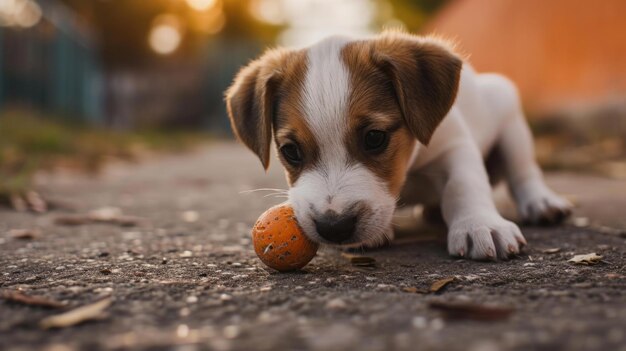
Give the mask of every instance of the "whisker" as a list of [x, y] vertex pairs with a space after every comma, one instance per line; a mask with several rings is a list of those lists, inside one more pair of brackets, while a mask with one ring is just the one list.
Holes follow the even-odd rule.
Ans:
[[288, 190], [286, 189], [268, 188], [257, 188], [259, 189], [244, 190], [239, 192], [239, 194], [245, 194], [262, 191], [270, 191], [282, 193], [288, 193]]
[[280, 192], [277, 192], [273, 193], [265, 194], [264, 197], [276, 196], [277, 195], [287, 196], [287, 194], [285, 193]]
[[271, 195], [266, 195], [263, 197], [283, 198], [287, 198], [289, 197], [285, 195], [275, 194], [269, 194]]

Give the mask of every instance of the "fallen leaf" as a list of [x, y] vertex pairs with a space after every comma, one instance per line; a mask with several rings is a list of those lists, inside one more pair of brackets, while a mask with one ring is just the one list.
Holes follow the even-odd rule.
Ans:
[[18, 212], [26, 212], [28, 209], [28, 205], [24, 198], [18, 194], [12, 194], [10, 197], [11, 206]]
[[74, 226], [92, 223], [105, 223], [118, 225], [124, 227], [129, 227], [139, 225], [143, 219], [139, 217], [120, 215], [113, 216], [112, 213], [104, 213], [88, 214], [66, 215], [58, 216], [54, 219], [54, 223], [58, 225]]
[[65, 313], [45, 318], [40, 323], [40, 327], [44, 329], [69, 327], [86, 321], [105, 318], [107, 314], [103, 311], [110, 306], [112, 302], [112, 298], [106, 298], [91, 304], [74, 309]]
[[129, 216], [123, 215], [111, 219], [109, 220], [98, 220], [95, 222], [108, 223], [115, 224], [124, 227], [131, 227], [139, 225], [142, 221], [143, 219], [139, 217]]
[[591, 254], [576, 255], [568, 261], [568, 262], [576, 264], [587, 265], [594, 265], [600, 262], [602, 262], [601, 261], [603, 257], [594, 253], [589, 253]]
[[122, 215], [122, 209], [115, 207], [104, 207], [90, 211], [88, 215], [92, 220], [97, 221], [110, 221]]
[[35, 306], [47, 308], [62, 308], [66, 306], [63, 303], [42, 297], [34, 296], [30, 296], [22, 293], [18, 291], [4, 291], [0, 296], [3, 299], [9, 302], [22, 304], [31, 306]]
[[11, 229], [13, 230], [9, 230], [8, 235], [15, 239], [28, 240], [29, 240], [38, 238], [41, 234], [42, 233], [38, 230], [34, 229]]
[[425, 289], [421, 289], [414, 287], [404, 287], [402, 290], [408, 293], [412, 293], [427, 294], [429, 293], [429, 291]]
[[33, 191], [29, 191], [26, 195], [25, 199], [28, 204], [29, 205], [31, 210], [38, 213], [44, 213], [48, 211], [48, 206], [46, 202], [38, 193]]
[[430, 308], [441, 311], [445, 319], [469, 319], [483, 321], [492, 321], [503, 320], [509, 317], [514, 311], [514, 309], [509, 307], [483, 305], [468, 303], [455, 303], [436, 301], [432, 301], [428, 304]]
[[76, 203], [61, 199], [53, 199], [47, 198], [46, 200], [49, 211], [50, 210], [74, 211], [77, 211], [79, 207]]
[[548, 248], [543, 250], [542, 253], [547, 254], [552, 254], [557, 253], [561, 251], [561, 248]]
[[342, 256], [348, 259], [353, 266], [364, 267], [373, 267], [376, 265], [376, 261], [374, 258], [366, 256], [355, 255], [346, 253], [342, 253]]
[[432, 284], [430, 288], [430, 291], [435, 293], [439, 291], [445, 287], [447, 285], [455, 280], [455, 277], [449, 277], [437, 281]]
[[54, 222], [55, 224], [60, 225], [73, 226], [86, 224], [92, 221], [90, 219], [88, 216], [84, 215], [61, 215], [63, 216], [59, 216], [55, 217]]

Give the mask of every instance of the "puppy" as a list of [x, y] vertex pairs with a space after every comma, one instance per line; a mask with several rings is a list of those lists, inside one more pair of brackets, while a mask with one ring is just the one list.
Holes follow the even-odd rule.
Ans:
[[504, 219], [498, 212], [492, 198], [490, 179], [485, 162], [489, 158], [491, 174], [505, 177], [522, 219], [534, 223], [557, 223], [570, 214], [571, 205], [548, 188], [535, 160], [531, 133], [525, 121], [516, 87], [508, 79], [496, 74], [478, 74], [458, 57], [445, 41], [396, 32], [386, 32], [372, 39], [358, 40], [342, 37], [330, 37], [310, 47], [299, 50], [270, 50], [241, 70], [226, 93], [227, 108], [235, 136], [257, 155], [265, 169], [269, 164], [271, 143], [273, 138], [290, 187], [289, 198], [302, 229], [312, 240], [324, 244], [347, 246], [375, 246], [393, 238], [392, 216], [398, 200], [405, 204], [423, 204], [430, 212], [439, 210], [448, 228], [448, 254], [479, 260], [505, 259], [518, 253], [526, 241], [516, 224]]

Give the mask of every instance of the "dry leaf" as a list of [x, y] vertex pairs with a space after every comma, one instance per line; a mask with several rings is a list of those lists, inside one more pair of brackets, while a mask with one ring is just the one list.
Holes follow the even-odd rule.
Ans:
[[111, 213], [99, 213], [101, 214], [77, 215], [68, 215], [58, 216], [54, 219], [54, 223], [58, 225], [74, 226], [92, 223], [106, 223], [118, 225], [124, 227], [129, 227], [138, 225], [143, 219], [138, 217], [122, 215], [116, 216], [110, 216]]
[[55, 217], [54, 222], [55, 224], [60, 225], [73, 226], [86, 224], [90, 222], [91, 221], [89, 217], [85, 215], [62, 215], [64, 216], [59, 216]]
[[507, 307], [482, 305], [467, 303], [452, 303], [436, 301], [429, 302], [429, 307], [440, 311], [443, 313], [443, 317], [447, 319], [470, 319], [484, 321], [494, 321], [506, 319], [514, 312], [514, 309]]
[[365, 256], [354, 255], [346, 253], [342, 253], [342, 256], [348, 259], [353, 266], [364, 267], [373, 267], [376, 265], [376, 261], [374, 258]]
[[18, 212], [26, 212], [28, 209], [28, 205], [24, 198], [18, 194], [12, 194], [10, 197], [11, 206]]
[[594, 253], [589, 253], [591, 254], [577, 255], [576, 255], [568, 261], [568, 262], [576, 264], [587, 265], [593, 265], [598, 263], [601, 262], [601, 261], [603, 257]]
[[0, 296], [3, 299], [9, 302], [18, 303], [26, 305], [43, 307], [48, 308], [61, 308], [66, 306], [63, 303], [42, 297], [32, 296], [26, 295], [18, 291], [13, 291], [9, 292], [3, 292]]
[[38, 238], [41, 234], [40, 230], [32, 229], [13, 229], [8, 232], [9, 236], [10, 236], [15, 239], [28, 240], [34, 239]]
[[70, 327], [83, 322], [96, 319], [101, 319], [107, 316], [104, 310], [110, 306], [112, 302], [112, 298], [106, 298], [91, 304], [74, 309], [65, 313], [45, 318], [40, 322], [40, 326], [45, 329]]
[[455, 277], [449, 277], [437, 281], [432, 284], [430, 288], [430, 291], [433, 292], [437, 292], [439, 291], [447, 285], [455, 280]]
[[137, 226], [142, 220], [142, 218], [131, 216], [122, 215], [105, 221], [99, 220], [97, 222], [114, 224], [117, 225], [124, 227], [130, 227]]
[[412, 293], [427, 294], [429, 293], [429, 291], [425, 289], [421, 289], [414, 287], [404, 287], [402, 290], [408, 293]]
[[122, 209], [115, 207], [104, 207], [91, 211], [88, 215], [92, 220], [97, 221], [101, 221], [105, 222], [110, 221], [122, 215]]
[[29, 191], [26, 195], [26, 201], [30, 207], [32, 211], [39, 213], [44, 213], [48, 211], [48, 205], [38, 193], [33, 191]]
[[561, 251], [561, 248], [548, 248], [543, 250], [542, 253], [547, 254], [552, 254], [557, 253]]
[[92, 211], [88, 214], [89, 219], [94, 222], [101, 223], [107, 223], [114, 224], [126, 227], [138, 225], [142, 218], [131, 216], [123, 215], [121, 209], [114, 207], [104, 207], [99, 209]]
[[79, 207], [76, 203], [72, 202], [62, 199], [52, 199], [48, 198], [46, 199], [47, 205], [49, 210], [54, 210], [73, 211], [77, 211]]

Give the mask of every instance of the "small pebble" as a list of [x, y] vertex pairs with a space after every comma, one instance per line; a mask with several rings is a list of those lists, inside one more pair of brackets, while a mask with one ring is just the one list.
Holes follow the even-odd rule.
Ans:
[[343, 300], [339, 298], [335, 298], [335, 299], [330, 300], [327, 302], [325, 307], [328, 309], [335, 310], [344, 309], [347, 307], [347, 303]]
[[411, 324], [412, 322], [413, 327], [417, 328], [418, 329], [424, 329], [427, 325], [427, 320], [425, 317], [421, 316], [418, 316], [413, 318]]
[[236, 338], [240, 333], [240, 329], [238, 326], [234, 325], [229, 325], [231, 326], [226, 326], [224, 329], [224, 337], [231, 339]]
[[194, 211], [184, 211], [181, 216], [185, 222], [192, 223], [196, 222], [199, 218], [199, 216], [198, 212]]
[[189, 328], [187, 325], [183, 324], [182, 324], [178, 326], [177, 329], [176, 333], [179, 338], [186, 338], [189, 334]]

